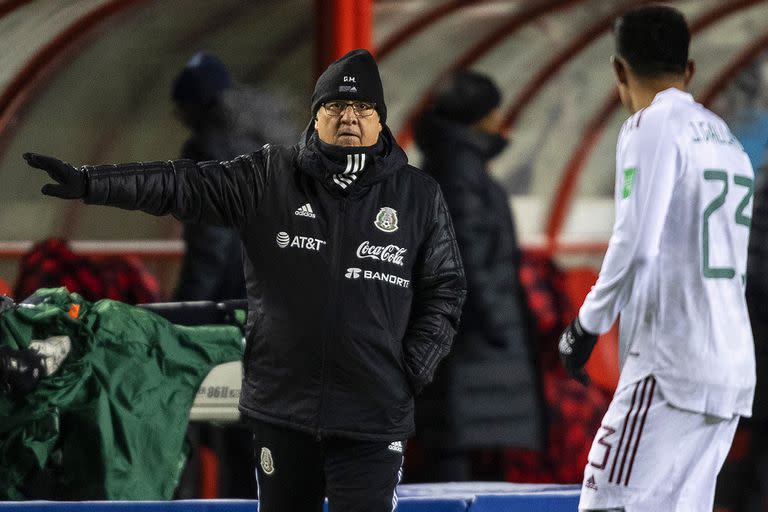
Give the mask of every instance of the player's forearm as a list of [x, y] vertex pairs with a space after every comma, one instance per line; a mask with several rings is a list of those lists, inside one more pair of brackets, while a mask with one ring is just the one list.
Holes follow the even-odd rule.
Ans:
[[620, 312], [629, 301], [634, 287], [638, 279], [642, 279], [649, 260], [646, 252], [640, 250], [637, 246], [637, 240], [623, 239], [614, 236], [611, 240], [597, 281], [588, 294], [579, 312], [579, 319], [584, 329], [592, 333], [601, 334], [608, 331], [616, 320]]

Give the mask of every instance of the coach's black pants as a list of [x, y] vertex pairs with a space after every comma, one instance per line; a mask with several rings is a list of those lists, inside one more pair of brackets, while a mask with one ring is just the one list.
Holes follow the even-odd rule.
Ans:
[[324, 496], [328, 496], [329, 512], [393, 512], [396, 501], [395, 489], [400, 479], [402, 470], [404, 442], [374, 441], [362, 441], [343, 438], [324, 438], [320, 441], [310, 434], [258, 421], [250, 421], [254, 432], [253, 442], [260, 512], [321, 512]]

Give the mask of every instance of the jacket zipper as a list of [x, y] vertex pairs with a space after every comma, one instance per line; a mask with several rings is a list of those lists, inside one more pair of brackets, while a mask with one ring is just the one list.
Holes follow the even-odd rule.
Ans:
[[319, 441], [323, 438], [320, 427], [322, 422], [323, 404], [325, 398], [328, 378], [328, 345], [333, 341], [337, 325], [339, 321], [341, 308], [337, 307], [338, 303], [338, 291], [341, 278], [341, 254], [343, 247], [343, 230], [345, 219], [345, 209], [347, 197], [340, 199], [339, 214], [334, 230], [334, 236], [332, 240], [334, 247], [331, 262], [331, 291], [328, 303], [332, 309], [329, 315], [330, 320], [323, 341], [321, 367], [321, 391], [318, 408], [315, 432], [315, 438]]

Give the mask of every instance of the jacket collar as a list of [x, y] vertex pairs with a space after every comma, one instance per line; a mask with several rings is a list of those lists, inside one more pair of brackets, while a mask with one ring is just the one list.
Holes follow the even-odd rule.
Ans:
[[[356, 195], [366, 187], [389, 177], [408, 163], [407, 156], [397, 143], [386, 125], [384, 125], [377, 144], [377, 151], [372, 152], [372, 161], [360, 177], [348, 190], [351, 195]], [[328, 164], [328, 154], [322, 154], [324, 144], [318, 139], [312, 123], [310, 122], [299, 144], [298, 165], [301, 170], [319, 181], [330, 191], [336, 193], [335, 187], [331, 176], [339, 171], [336, 167]]]
[[694, 99], [690, 93], [683, 91], [674, 87], [671, 87], [657, 93], [652, 101], [652, 104], [662, 101], [670, 100], [675, 101], [683, 101], [693, 103]]

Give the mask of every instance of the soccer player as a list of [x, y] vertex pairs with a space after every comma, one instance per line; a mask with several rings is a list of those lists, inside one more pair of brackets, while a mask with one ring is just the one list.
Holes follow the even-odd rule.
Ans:
[[589, 379], [583, 368], [600, 333], [607, 332], [620, 313], [621, 376], [614, 398], [595, 437], [585, 469], [580, 502], [581, 511], [712, 511], [716, 477], [728, 452], [740, 416], [750, 416], [755, 382], [754, 346], [744, 295], [748, 235], [752, 205], [753, 171], [747, 156], [723, 120], [699, 104], [685, 91], [695, 69], [688, 57], [690, 34], [684, 17], [675, 9], [653, 5], [628, 12], [615, 21], [616, 54], [612, 60], [622, 103], [633, 113], [623, 126], [617, 143], [615, 224], [600, 274], [575, 319], [560, 337], [559, 350], [567, 370], [585, 384]]

